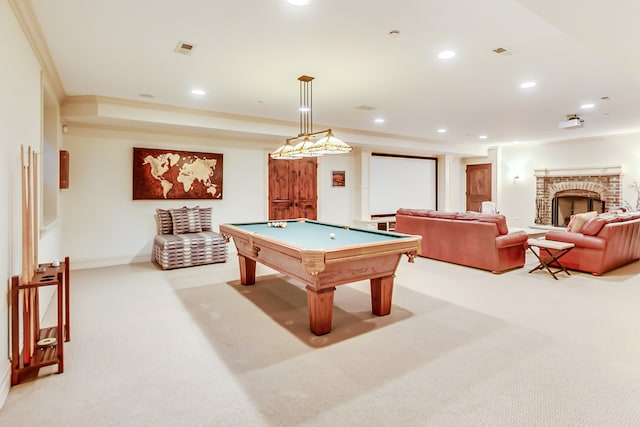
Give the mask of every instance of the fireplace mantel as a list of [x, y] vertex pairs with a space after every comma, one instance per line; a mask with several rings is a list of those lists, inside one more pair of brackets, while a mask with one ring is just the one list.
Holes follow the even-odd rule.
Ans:
[[604, 167], [589, 167], [567, 168], [556, 168], [534, 169], [534, 177], [552, 177], [575, 176], [602, 176], [615, 175], [619, 176], [623, 174], [622, 166], [608, 166]]

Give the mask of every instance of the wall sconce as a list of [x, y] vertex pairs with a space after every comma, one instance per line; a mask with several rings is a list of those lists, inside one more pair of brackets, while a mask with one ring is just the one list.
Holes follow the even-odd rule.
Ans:
[[511, 171], [511, 175], [514, 181], [515, 183], [515, 181], [520, 179], [521, 171], [518, 169], [512, 169]]

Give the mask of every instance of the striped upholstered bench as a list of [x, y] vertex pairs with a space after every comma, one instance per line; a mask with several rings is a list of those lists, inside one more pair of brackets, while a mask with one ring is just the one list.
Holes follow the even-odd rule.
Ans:
[[156, 209], [157, 216], [158, 232], [154, 239], [153, 248], [153, 259], [164, 269], [170, 269], [222, 262], [226, 262], [227, 256], [227, 244], [220, 234], [211, 230], [211, 208], [184, 208], [177, 209]]

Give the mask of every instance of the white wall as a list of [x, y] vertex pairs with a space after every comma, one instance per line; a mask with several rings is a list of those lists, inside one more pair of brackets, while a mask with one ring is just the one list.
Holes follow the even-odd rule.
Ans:
[[[114, 131], [100, 129], [69, 126], [69, 133], [64, 136], [64, 149], [69, 150], [70, 164], [69, 189], [62, 190], [62, 203], [63, 253], [71, 257], [72, 263], [77, 269], [150, 260], [153, 239], [156, 233], [155, 208], [169, 209], [184, 206], [211, 206], [213, 210], [213, 228], [217, 231], [219, 223], [267, 220], [267, 151], [250, 145], [183, 136]], [[223, 200], [132, 200], [132, 169], [133, 147], [168, 149], [223, 153]]]
[[[8, 297], [11, 276], [21, 274], [22, 257], [21, 220], [21, 172], [20, 146], [30, 147], [39, 152], [41, 141], [41, 85], [40, 66], [32, 51], [30, 46], [16, 20], [12, 10], [6, 1], [1, 1], [0, 6], [0, 52], [3, 59], [0, 69], [0, 169], [2, 176], [0, 183], [0, 262], [0, 277], [3, 282], [3, 296]], [[8, 303], [0, 304], [0, 354], [8, 356], [0, 361], [0, 405], [4, 402], [10, 386], [9, 342]], [[48, 253], [50, 244], [55, 246], [56, 242], [49, 239], [43, 246], [41, 242], [41, 252]]]
[[[359, 202], [358, 191], [360, 179], [358, 169], [359, 155], [348, 153], [350, 154], [328, 155], [318, 158], [318, 220], [324, 222], [345, 225], [351, 225], [353, 219], [356, 219], [359, 214]], [[332, 187], [332, 171], [345, 171], [345, 187]]]
[[[535, 209], [536, 181], [533, 174], [535, 169], [554, 168], [623, 166], [622, 182], [624, 199], [635, 207], [637, 195], [631, 186], [635, 180], [640, 183], [640, 134], [630, 134], [611, 137], [603, 137], [586, 140], [577, 140], [548, 144], [528, 145], [520, 144], [501, 147], [501, 161], [499, 165], [502, 174], [501, 185], [501, 198], [498, 202], [499, 210], [506, 215], [510, 225], [524, 227], [533, 224], [535, 219]], [[515, 174], [519, 175], [519, 179], [513, 179]]]
[[464, 212], [466, 208], [466, 202], [465, 189], [466, 185], [465, 170], [466, 165], [465, 160], [459, 156], [446, 154], [438, 157], [438, 210]]

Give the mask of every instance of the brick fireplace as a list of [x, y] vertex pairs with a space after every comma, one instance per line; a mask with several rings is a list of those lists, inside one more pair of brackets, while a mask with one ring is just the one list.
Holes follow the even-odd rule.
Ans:
[[622, 205], [622, 167], [597, 167], [593, 168], [536, 169], [534, 173], [536, 180], [536, 224], [555, 226], [564, 226], [571, 214], [585, 212], [589, 210], [606, 211], [610, 208]]

